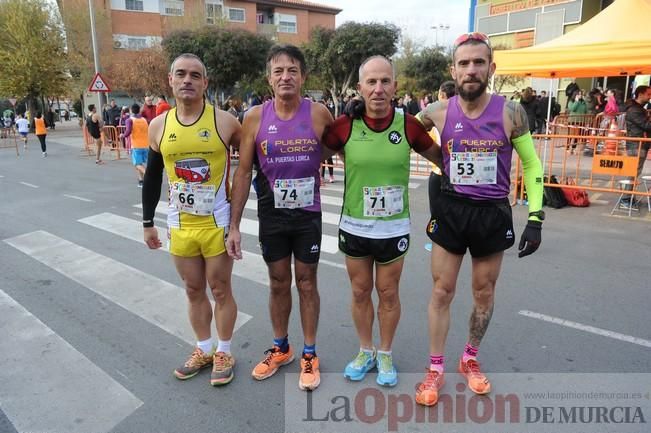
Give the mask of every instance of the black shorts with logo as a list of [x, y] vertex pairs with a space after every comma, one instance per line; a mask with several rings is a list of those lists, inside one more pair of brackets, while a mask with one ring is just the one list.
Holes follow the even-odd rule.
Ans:
[[409, 246], [410, 235], [408, 234], [396, 237], [383, 239], [378, 239], [356, 236], [340, 229], [339, 232], [339, 249], [347, 256], [353, 258], [359, 258], [372, 257], [377, 263], [386, 264], [394, 261], [402, 257], [407, 253]]
[[433, 213], [426, 229], [428, 235], [431, 240], [453, 254], [463, 255], [468, 248], [472, 257], [484, 257], [508, 249], [514, 244], [515, 238], [513, 226], [511, 206], [506, 198], [501, 200], [473, 200], [442, 193], [433, 204]]
[[264, 260], [268, 263], [282, 259], [293, 254], [295, 258], [304, 263], [313, 264], [319, 262], [322, 233], [322, 218], [320, 212], [309, 212], [313, 215], [306, 216], [293, 220], [259, 217], [259, 242]]

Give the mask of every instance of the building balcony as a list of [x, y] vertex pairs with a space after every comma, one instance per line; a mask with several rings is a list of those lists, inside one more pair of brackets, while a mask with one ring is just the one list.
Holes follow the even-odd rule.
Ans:
[[277, 38], [278, 28], [279, 27], [273, 24], [265, 23], [262, 24], [258, 23], [257, 26], [257, 33], [263, 35], [268, 36], [273, 39]]

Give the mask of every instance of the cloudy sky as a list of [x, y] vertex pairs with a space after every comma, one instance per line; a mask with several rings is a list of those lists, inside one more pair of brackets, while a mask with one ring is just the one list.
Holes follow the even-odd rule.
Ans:
[[[366, 22], [390, 22], [401, 28], [402, 34], [406, 35], [422, 46], [428, 46], [435, 45], [437, 38], [439, 44], [451, 45], [456, 36], [468, 30], [469, 0], [311, 0], [317, 3], [333, 6], [344, 10], [336, 16], [336, 24], [339, 25], [347, 21]], [[449, 30], [434, 30], [430, 28], [438, 25], [449, 26]]]

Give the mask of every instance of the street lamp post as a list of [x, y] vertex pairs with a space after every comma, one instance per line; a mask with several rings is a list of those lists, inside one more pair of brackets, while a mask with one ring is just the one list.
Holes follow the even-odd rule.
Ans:
[[[437, 25], [431, 26], [430, 28], [435, 30], [435, 45], [438, 49], [438, 30], [446, 31], [451, 27], [447, 24], [439, 24]], [[445, 34], [443, 34], [443, 37], [445, 37]]]
[[[97, 40], [95, 28], [95, 22], [93, 2], [95, 0], [88, 0], [89, 8], [91, 29], [91, 33], [93, 53], [95, 72], [96, 73], [100, 72], [100, 68], [98, 52], [97, 45]], [[103, 103], [103, 99], [102, 92], [97, 92], [98, 100], [98, 104], [99, 104], [97, 108], [98, 112], [101, 112]]]

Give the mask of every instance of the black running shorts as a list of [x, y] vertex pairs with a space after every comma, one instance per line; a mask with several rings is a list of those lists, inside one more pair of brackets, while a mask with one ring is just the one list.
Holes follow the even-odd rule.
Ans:
[[505, 250], [513, 246], [515, 237], [513, 227], [511, 207], [506, 198], [502, 200], [487, 200], [481, 201], [456, 197], [443, 193], [438, 198], [433, 204], [433, 210], [431, 218], [426, 228], [427, 234], [431, 240], [453, 254], [463, 255], [468, 248], [472, 257], [483, 257]]
[[291, 221], [271, 218], [259, 218], [259, 242], [264, 260], [268, 263], [282, 259], [293, 254], [296, 259], [307, 264], [313, 264], [319, 262], [322, 233], [322, 222], [321, 213], [311, 212], [315, 215]]
[[357, 236], [339, 229], [339, 249], [347, 256], [353, 258], [359, 258], [372, 257], [377, 263], [386, 264], [394, 261], [402, 257], [407, 253], [409, 246], [410, 234], [396, 237], [383, 239], [375, 239]]

